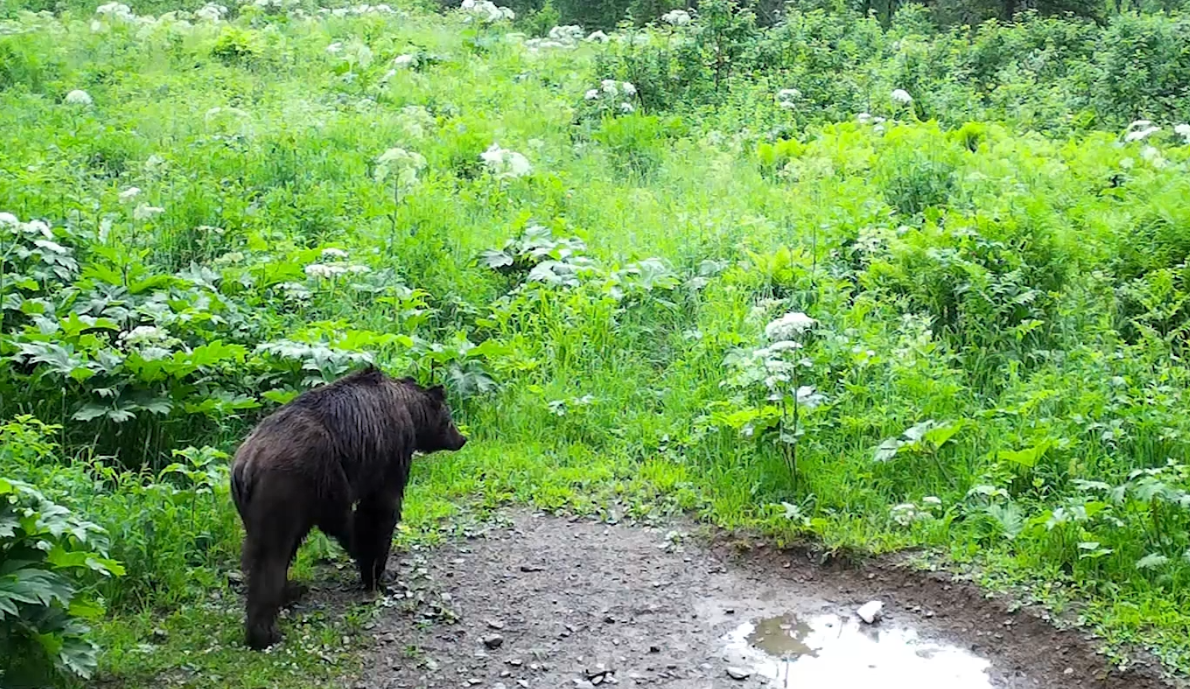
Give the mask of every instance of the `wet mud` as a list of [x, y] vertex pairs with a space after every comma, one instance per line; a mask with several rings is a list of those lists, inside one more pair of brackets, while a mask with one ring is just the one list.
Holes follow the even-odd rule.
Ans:
[[[757, 687], [924, 689], [1108, 688], [1147, 689], [1177, 685], [1162, 680], [1154, 663], [1136, 663], [1125, 673], [1109, 665], [1092, 640], [985, 597], [977, 588], [937, 574], [914, 572], [882, 560], [859, 566], [820, 566], [804, 555], [762, 549], [744, 553], [727, 543], [692, 537], [690, 525], [649, 528], [561, 519], [523, 511], [509, 511], [505, 523], [477, 536], [394, 557], [398, 583], [382, 603], [389, 607], [370, 631], [376, 647], [349, 686], [378, 688], [539, 687], [546, 689], [616, 685], [702, 689]], [[884, 604], [880, 616], [869, 625], [855, 611], [870, 600]]]

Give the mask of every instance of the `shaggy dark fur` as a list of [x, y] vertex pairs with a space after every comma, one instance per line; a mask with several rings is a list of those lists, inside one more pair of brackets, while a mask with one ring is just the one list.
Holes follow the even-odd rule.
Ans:
[[337, 540], [357, 563], [364, 588], [371, 591], [381, 584], [414, 452], [458, 451], [467, 442], [455, 426], [441, 386], [424, 389], [409, 377], [398, 381], [371, 367], [324, 386], [307, 391], [262, 420], [237, 450], [231, 474], [231, 494], [246, 531], [241, 564], [248, 582], [246, 621], [247, 644], [258, 651], [281, 640], [277, 617], [280, 607], [302, 593], [302, 588], [287, 582], [288, 567], [312, 526]]

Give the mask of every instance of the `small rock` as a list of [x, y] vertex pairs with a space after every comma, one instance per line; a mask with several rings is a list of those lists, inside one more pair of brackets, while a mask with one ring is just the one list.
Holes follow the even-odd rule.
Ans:
[[653, 645], [654, 646], [650, 646], [649, 651], [651, 653], [660, 653], [661, 651], [660, 647]]
[[507, 661], [510, 666], [517, 667], [522, 666], [523, 662], [520, 658], [512, 658]]
[[529, 687], [529, 683], [528, 681], [523, 679], [520, 679], [516, 681], [518, 685], [525, 688]]
[[519, 571], [529, 573], [534, 572], [538, 572], [543, 571], [543, 568], [535, 565], [521, 565]]
[[862, 620], [868, 624], [873, 624], [876, 620], [880, 618], [883, 605], [881, 601], [871, 601], [858, 608], [857, 613]]
[[751, 673], [743, 669], [735, 667], [728, 667], [726, 670], [727, 675], [734, 680], [741, 681], [748, 679], [751, 675]]
[[504, 629], [505, 624], [501, 621], [493, 619], [486, 619], [485, 622], [489, 628], [496, 630], [500, 630]]
[[498, 634], [493, 634], [482, 638], [483, 644], [489, 649], [493, 650], [501, 647], [504, 642], [504, 638]]
[[152, 640], [157, 643], [162, 643], [168, 639], [168, 632], [161, 628], [154, 628], [151, 633]]
[[1064, 670], [1064, 674], [1068, 676], [1074, 674], [1074, 669], [1071, 667], [1069, 667]]

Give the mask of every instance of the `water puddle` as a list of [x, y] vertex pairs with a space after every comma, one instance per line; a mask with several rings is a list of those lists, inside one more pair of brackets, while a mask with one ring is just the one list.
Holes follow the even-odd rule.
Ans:
[[841, 689], [876, 686], [889, 689], [991, 689], [992, 685], [987, 673], [989, 662], [957, 647], [924, 640], [912, 629], [894, 627], [885, 622], [871, 627], [852, 617], [827, 614], [803, 618], [791, 615], [755, 620], [742, 624], [724, 637], [729, 662], [745, 666], [756, 675], [767, 677], [772, 685], [783, 687], [837, 687]]

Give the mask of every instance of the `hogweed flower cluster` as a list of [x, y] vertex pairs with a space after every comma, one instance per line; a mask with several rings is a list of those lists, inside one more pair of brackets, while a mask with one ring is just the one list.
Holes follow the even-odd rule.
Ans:
[[781, 89], [777, 94], [776, 99], [779, 107], [785, 109], [793, 109], [796, 105], [796, 101], [801, 98], [802, 94], [798, 89], [795, 88]]
[[682, 26], [691, 23], [692, 17], [688, 11], [680, 9], [676, 9], [662, 15], [661, 18], [662, 21], [673, 26]]
[[93, 105], [93, 99], [87, 92], [79, 89], [68, 92], [64, 99], [65, 104], [75, 106], [87, 107]]
[[484, 23], [493, 23], [505, 20], [511, 20], [515, 18], [515, 13], [511, 8], [497, 6], [489, 0], [462, 0], [460, 11], [464, 13], [466, 22], [477, 20]]
[[528, 175], [532, 172], [532, 166], [525, 156], [517, 152], [501, 148], [497, 143], [494, 143], [480, 156], [485, 166], [497, 179], [516, 178]]
[[604, 79], [599, 87], [590, 89], [584, 93], [584, 100], [595, 103], [603, 109], [614, 109], [625, 114], [635, 112], [635, 107], [629, 100], [637, 95], [637, 88], [631, 82], [619, 82], [609, 79]]
[[383, 182], [392, 177], [396, 186], [406, 189], [417, 184], [419, 172], [426, 167], [427, 163], [424, 157], [417, 153], [395, 147], [386, 150], [376, 160], [374, 175], [377, 182]]

